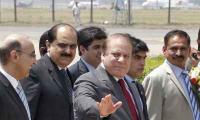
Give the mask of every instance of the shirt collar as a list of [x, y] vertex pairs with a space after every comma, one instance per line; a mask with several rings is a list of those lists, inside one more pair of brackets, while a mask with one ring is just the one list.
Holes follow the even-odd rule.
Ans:
[[[67, 68], [68, 67], [63, 68], [57, 65], [58, 69], [60, 70], [65, 69], [66, 72]], [[47, 51], [47, 55], [50, 57], [49, 51], [48, 53]]]
[[[118, 77], [112, 75], [114, 79], [115, 79], [118, 83], [119, 79], [125, 79], [125, 77], [121, 78], [116, 78]], [[105, 67], [103, 63], [101, 61], [100, 65], [104, 70], [105, 68]]]
[[81, 60], [86, 66], [89, 71], [91, 71], [95, 70], [95, 68], [84, 60], [85, 59], [80, 58]]
[[135, 79], [131, 77], [128, 75], [126, 75], [125, 78], [129, 83], [135, 82]]
[[50, 53], [48, 52], [47, 53], [47, 54], [50, 58]]
[[166, 62], [170, 67], [174, 73], [177, 78], [180, 78], [181, 76], [181, 74], [184, 70], [185, 72], [185, 70], [177, 66], [172, 64], [167, 60], [165, 60], [165, 64]]
[[66, 72], [67, 68], [68, 67], [62, 68], [58, 66], [57, 66], [59, 70], [60, 70], [64, 69]]
[[15, 89], [16, 89], [19, 83], [18, 84], [18, 80], [17, 80], [5, 71], [1, 65], [0, 66], [0, 71], [8, 80], [14, 88]]

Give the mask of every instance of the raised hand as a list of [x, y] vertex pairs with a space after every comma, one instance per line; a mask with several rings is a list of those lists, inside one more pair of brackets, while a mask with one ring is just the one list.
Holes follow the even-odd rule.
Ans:
[[114, 104], [112, 100], [111, 94], [106, 95], [103, 99], [102, 97], [101, 102], [97, 102], [97, 105], [99, 110], [100, 116], [106, 117], [107, 116], [110, 114], [114, 113], [120, 106], [121, 108], [122, 103], [123, 102], [119, 101], [118, 102]]

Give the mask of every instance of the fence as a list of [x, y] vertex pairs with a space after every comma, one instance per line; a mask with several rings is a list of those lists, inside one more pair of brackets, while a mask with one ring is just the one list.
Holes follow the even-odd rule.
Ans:
[[[93, 13], [91, 18], [90, 0], [86, 1], [87, 0], [79, 0], [79, 2], [85, 5], [80, 6], [81, 12], [81, 18], [82, 24], [86, 24], [91, 22], [99, 24], [129, 24], [128, 17], [130, 20], [130, 24], [148, 24], [159, 25], [168, 24], [169, 20], [168, 13], [168, 8], [163, 6], [164, 7], [159, 6], [158, 2], [148, 6], [144, 6], [144, 1], [134, 0], [134, 2], [131, 0], [131, 4], [130, 17], [128, 14], [129, 11], [126, 7], [123, 9], [117, 11], [113, 9], [112, 4], [112, 0], [100, 0], [96, 6], [95, 3], [97, 1], [93, 1]], [[11, 24], [15, 23], [26, 24], [48, 24], [52, 22], [66, 22], [74, 25], [74, 19], [72, 15], [71, 2], [70, 0], [0, 0], [0, 24]], [[196, 4], [190, 4], [192, 5], [187, 4], [186, 6], [180, 6], [176, 7], [172, 6], [170, 18], [170, 24], [193, 24], [200, 25], [200, 7]], [[16, 1], [16, 4], [13, 2]], [[195, 0], [192, 1], [195, 2]]]

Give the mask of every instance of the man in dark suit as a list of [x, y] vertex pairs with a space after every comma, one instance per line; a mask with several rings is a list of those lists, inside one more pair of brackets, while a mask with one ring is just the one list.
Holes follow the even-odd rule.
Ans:
[[81, 57], [79, 61], [78, 61], [73, 65], [70, 67], [69, 68], [70, 73], [72, 77], [73, 83], [74, 83], [77, 78], [81, 75], [85, 73], [93, 70], [98, 66], [101, 61], [101, 56], [102, 46], [104, 41], [107, 37], [106, 33], [101, 28], [97, 27], [87, 27], [78, 31], [78, 48], [80, 57]]
[[47, 52], [47, 49], [46, 42], [48, 39], [48, 30], [46, 31], [40, 36], [39, 43], [39, 48], [40, 56], [44, 56]]
[[144, 111], [137, 105], [140, 104], [140, 99], [138, 99], [136, 95], [135, 97], [133, 83], [125, 81], [125, 76], [128, 72], [130, 65], [132, 54], [132, 44], [130, 39], [127, 34], [116, 33], [112, 35], [107, 39], [103, 45], [103, 49], [101, 57], [102, 62], [99, 66], [95, 71], [89, 72], [79, 77], [75, 83], [74, 88], [74, 110], [75, 120], [98, 120], [102, 119], [117, 120], [144, 120], [144, 115], [140, 113]]
[[145, 61], [147, 56], [147, 52], [149, 51], [148, 47], [145, 42], [141, 40], [134, 37], [130, 36], [131, 41], [132, 39], [133, 49], [132, 54], [131, 65], [127, 77], [126, 75], [126, 80], [129, 82], [133, 83], [135, 85], [133, 85], [135, 89], [134, 90], [134, 94], [138, 96], [136, 97], [139, 99], [141, 99], [141, 104], [138, 105], [138, 107], [141, 107], [144, 115], [145, 120], [149, 120], [148, 115], [147, 109], [146, 100], [144, 89], [140, 82], [136, 79], [139, 77], [143, 74], [144, 69], [145, 65]]
[[39, 60], [36, 65], [34, 65], [30, 71], [29, 77], [22, 82], [29, 101], [31, 111], [33, 120], [73, 120], [72, 90], [72, 86], [69, 73], [66, 67], [71, 63], [75, 56], [77, 43], [77, 33], [75, 29], [69, 24], [62, 23], [54, 26], [48, 31], [48, 40], [46, 41], [48, 53]]
[[198, 51], [200, 51], [200, 28], [199, 28], [197, 41], [198, 47]]
[[27, 100], [23, 90], [20, 83], [19, 84], [19, 80], [27, 76], [28, 76], [29, 71], [32, 64], [36, 62], [34, 46], [33, 45], [27, 36], [16, 34], [12, 34], [5, 38], [5, 39], [2, 43], [0, 49], [0, 101], [0, 120], [31, 120], [29, 108]]

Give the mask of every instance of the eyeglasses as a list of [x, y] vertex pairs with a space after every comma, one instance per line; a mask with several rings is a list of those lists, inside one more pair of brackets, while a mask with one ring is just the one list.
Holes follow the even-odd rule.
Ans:
[[16, 50], [16, 51], [27, 55], [33, 58], [37, 57], [36, 56], [35, 52], [29, 53], [25, 52], [21, 50]]

